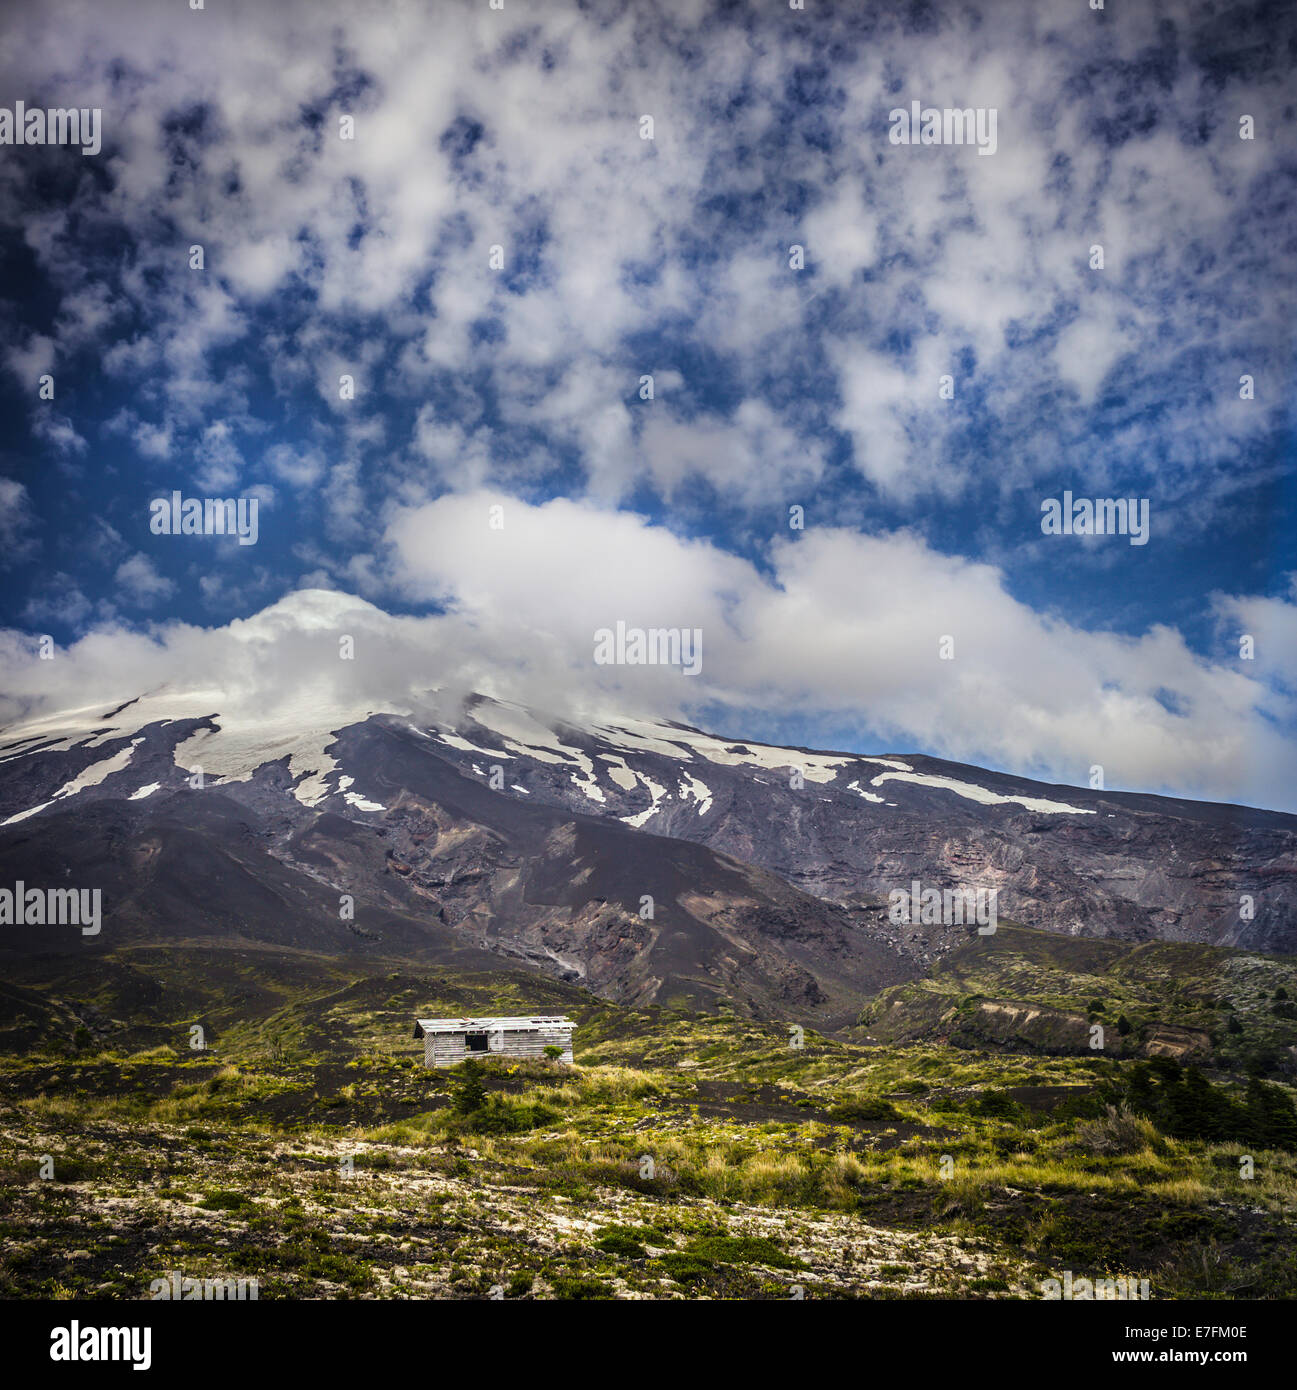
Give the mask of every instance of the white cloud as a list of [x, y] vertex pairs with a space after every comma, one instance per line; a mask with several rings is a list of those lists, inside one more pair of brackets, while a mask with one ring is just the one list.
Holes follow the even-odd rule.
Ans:
[[65, 458], [75, 454], [84, 454], [88, 447], [87, 442], [67, 417], [52, 412], [39, 414], [33, 420], [33, 434], [47, 444], [56, 455]]
[[55, 357], [55, 342], [48, 335], [37, 333], [19, 334], [18, 340], [5, 351], [5, 361], [22, 385], [30, 390], [34, 398], [39, 380], [42, 376], [52, 373]]
[[114, 576], [115, 583], [136, 603], [146, 607], [175, 593], [174, 582], [160, 574], [152, 561], [140, 551], [117, 566]]
[[[985, 760], [1078, 783], [1102, 763], [1110, 786], [1173, 789], [1214, 797], [1290, 804], [1291, 742], [1297, 699], [1275, 686], [1272, 673], [1225, 659], [1205, 662], [1171, 629], [1156, 625], [1136, 639], [1044, 618], [1009, 595], [996, 568], [936, 554], [910, 533], [874, 537], [823, 527], [773, 545], [770, 576], [707, 544], [683, 541], [630, 515], [560, 500], [536, 508], [502, 496], [478, 494], [446, 499], [399, 515], [390, 531], [407, 593], [444, 604], [475, 633], [490, 635], [500, 669], [524, 668], [537, 685], [570, 702], [605, 698], [604, 679], [647, 711], [680, 710], [706, 698], [775, 711], [815, 711], [850, 726], [890, 732], [896, 745], [931, 748], [958, 759]], [[596, 669], [590, 663], [593, 632], [620, 619], [629, 625], [699, 627], [704, 631], [704, 676], [697, 686], [674, 671], [650, 668]], [[1297, 612], [1293, 603], [1271, 600], [1265, 610], [1271, 627]], [[504, 507], [504, 528], [490, 530], [490, 504]], [[938, 642], [953, 636], [955, 660], [940, 660]], [[1181, 713], [1171, 714], [1160, 697], [1170, 691]]]
[[317, 450], [284, 444], [272, 446], [266, 455], [266, 463], [276, 476], [293, 487], [300, 488], [311, 487], [318, 483], [326, 469], [325, 461]]
[[0, 567], [6, 568], [29, 558], [34, 551], [36, 542], [31, 534], [36, 523], [30, 496], [25, 486], [17, 480], [0, 477]]

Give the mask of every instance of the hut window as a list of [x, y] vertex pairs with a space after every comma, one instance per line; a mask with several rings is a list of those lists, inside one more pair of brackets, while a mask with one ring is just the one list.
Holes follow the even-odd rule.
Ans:
[[488, 1051], [487, 1032], [471, 1032], [466, 1035], [466, 1044], [468, 1052], [484, 1052]]

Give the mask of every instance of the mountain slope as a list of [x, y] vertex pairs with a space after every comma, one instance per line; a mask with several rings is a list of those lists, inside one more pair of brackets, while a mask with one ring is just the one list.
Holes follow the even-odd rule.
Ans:
[[[1001, 915], [1047, 930], [1137, 940], [1183, 940], [1274, 951], [1297, 950], [1297, 816], [1143, 795], [1062, 788], [919, 756], [873, 758], [725, 741], [679, 725], [632, 723], [575, 729], [554, 722], [570, 761], [555, 763], [551, 744], [507, 737], [518, 716], [505, 707], [479, 699], [453, 734], [437, 736], [451, 759], [485, 777], [503, 755], [510, 784], [558, 804], [592, 806], [598, 813], [665, 834], [692, 839], [767, 868], [807, 891], [860, 912], [884, 933], [888, 926], [870, 906], [916, 879], [931, 887], [979, 887], [997, 890]], [[923, 964], [963, 937], [915, 930], [894, 934], [893, 945]], [[1252, 899], [1250, 917], [1240, 909], [1244, 895]]]
[[[770, 873], [690, 842], [665, 839], [609, 821], [498, 794], [433, 752], [427, 738], [398, 721], [374, 720], [345, 729], [330, 747], [340, 765], [364, 769], [367, 805], [383, 812], [359, 811], [334, 791], [309, 808], [291, 794], [283, 763], [264, 764], [248, 779], [190, 787], [179, 769], [162, 766], [191, 728], [152, 725], [127, 737], [18, 760], [29, 784], [48, 758], [47, 779], [67, 779], [91, 754], [114, 768], [103, 778], [0, 831], [0, 879], [36, 886], [94, 886], [104, 893], [104, 931], [89, 945], [75, 927], [12, 927], [3, 940], [8, 951], [76, 951], [140, 941], [271, 941], [284, 947], [442, 959], [465, 949], [542, 968], [615, 999], [712, 1007], [727, 1000], [746, 1013], [802, 1016], [830, 1027], [847, 1022], [874, 991], [913, 972], [886, 947], [863, 936], [843, 910], [804, 894]], [[134, 799], [123, 783], [141, 775], [174, 784]]]
[[[633, 1002], [733, 1003], [746, 1013], [842, 1020], [879, 987], [914, 977], [967, 937], [964, 926], [891, 922], [886, 894], [912, 885], [996, 889], [1000, 918], [1062, 934], [1297, 952], [1297, 818], [1241, 808], [1058, 787], [921, 757], [816, 752], [723, 740], [676, 723], [618, 718], [577, 724], [479, 696], [387, 712], [296, 694], [292, 704], [250, 714], [225, 692], [163, 690], [108, 708], [88, 708], [0, 732], [0, 870], [7, 880], [104, 887], [106, 920], [116, 937], [266, 938], [323, 950], [484, 951]], [[11, 950], [49, 947], [11, 928], [3, 941]], [[354, 918], [340, 916], [340, 895], [355, 898]]]

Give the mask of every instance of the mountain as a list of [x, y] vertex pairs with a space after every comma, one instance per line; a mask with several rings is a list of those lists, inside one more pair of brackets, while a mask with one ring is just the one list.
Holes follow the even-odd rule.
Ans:
[[[917, 880], [925, 887], [996, 889], [1000, 915], [1043, 930], [1132, 941], [1173, 940], [1273, 951], [1297, 950], [1297, 816], [1234, 806], [1050, 785], [923, 756], [872, 756], [777, 747], [717, 737], [667, 721], [620, 721], [578, 727], [480, 698], [472, 700], [453, 733], [431, 734], [440, 754], [480, 778], [499, 766], [511, 791], [703, 844], [769, 869], [805, 891], [843, 906], [869, 931], [921, 966], [964, 939], [962, 929], [893, 928], [884, 909], [888, 894]], [[1252, 899], [1250, 916], [1240, 910], [1243, 896]]]
[[72, 927], [2, 927], [0, 950], [11, 953], [92, 951], [128, 942], [255, 943], [350, 954], [501, 962], [543, 971], [617, 1001], [733, 1008], [758, 1017], [803, 1017], [821, 1027], [847, 1023], [878, 990], [916, 978], [968, 938], [967, 926], [892, 922], [887, 894], [922, 887], [996, 889], [1000, 919], [1062, 935], [1297, 952], [1297, 817], [1234, 807], [1048, 785], [925, 757], [812, 751], [720, 738], [672, 721], [622, 718], [567, 720], [481, 696], [430, 695], [417, 709], [348, 706], [306, 689], [291, 704], [251, 710], [231, 692], [169, 688], [0, 731], [0, 885], [101, 888], [104, 931], [89, 939]]
[[[103, 932], [89, 941], [73, 927], [9, 927], [3, 940], [8, 951], [82, 952], [136, 942], [248, 942], [440, 960], [465, 949], [532, 966], [624, 1001], [714, 1007], [725, 1001], [754, 1014], [799, 1012], [833, 1025], [850, 1021], [864, 997], [912, 972], [884, 943], [863, 939], [847, 911], [798, 890], [770, 872], [695, 843], [659, 836], [607, 819], [499, 793], [437, 752], [435, 740], [402, 720], [376, 716], [341, 729], [315, 767], [292, 773], [302, 746], [280, 752], [278, 731], [259, 744], [251, 730], [206, 718], [150, 721], [132, 729], [79, 731], [36, 744], [7, 740], [0, 784], [6, 819], [0, 830], [0, 883], [101, 888], [105, 905]], [[223, 772], [191, 786], [198, 761]], [[246, 760], [235, 768], [225, 736]], [[36, 804], [14, 812], [13, 803], [31, 795]], [[352, 914], [343, 917], [343, 895], [353, 899]]]

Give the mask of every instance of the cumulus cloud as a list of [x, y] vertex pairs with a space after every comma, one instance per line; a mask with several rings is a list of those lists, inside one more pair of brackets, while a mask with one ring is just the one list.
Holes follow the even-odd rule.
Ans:
[[159, 573], [154, 562], [140, 551], [118, 565], [114, 578], [127, 597], [138, 605], [147, 607], [175, 592], [175, 583]]
[[7, 568], [29, 558], [34, 553], [36, 542], [32, 533], [35, 522], [30, 496], [22, 483], [13, 479], [0, 477], [0, 567]]
[[[848, 728], [884, 735], [897, 747], [933, 748], [959, 760], [983, 760], [1078, 783], [1099, 763], [1110, 785], [1195, 790], [1202, 795], [1289, 804], [1297, 701], [1276, 675], [1277, 649], [1297, 612], [1292, 601], [1234, 600], [1267, 634], [1271, 662], [1203, 661], [1170, 627], [1155, 625], [1137, 639], [1086, 629], [1040, 615], [1010, 594], [996, 568], [936, 553], [911, 532], [872, 536], [824, 526], [773, 544], [767, 573], [706, 543], [684, 541], [633, 516], [558, 499], [535, 508], [500, 495], [451, 497], [399, 515], [389, 533], [409, 593], [441, 604], [475, 630], [489, 630], [532, 671], [569, 687], [560, 692], [571, 702], [599, 681], [649, 709], [684, 711], [706, 699], [750, 709], [815, 711]], [[705, 691], [667, 668], [591, 668], [592, 633], [620, 619], [632, 626], [702, 628]], [[502, 507], [503, 527], [491, 529], [491, 506]], [[940, 657], [942, 638], [953, 639], [954, 659]]]
[[88, 449], [87, 441], [79, 433], [67, 417], [53, 413], [46, 415], [38, 415], [33, 423], [33, 434], [48, 445], [53, 454], [61, 458], [84, 453]]

